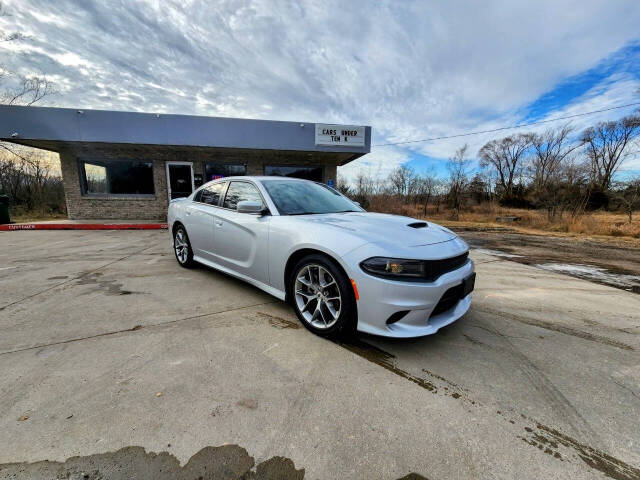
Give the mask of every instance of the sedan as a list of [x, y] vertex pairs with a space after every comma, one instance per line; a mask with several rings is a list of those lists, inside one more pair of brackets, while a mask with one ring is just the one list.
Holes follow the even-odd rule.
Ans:
[[177, 262], [186, 269], [199, 263], [241, 279], [291, 304], [301, 323], [313, 333], [331, 337], [349, 335], [357, 331], [392, 337], [414, 337], [432, 334], [463, 316], [469, 308], [475, 280], [474, 265], [468, 257], [469, 248], [466, 243], [450, 230], [433, 223], [402, 216], [366, 212], [356, 203], [326, 185], [306, 180], [282, 177], [228, 177], [205, 184], [188, 197], [171, 200], [168, 211], [168, 221]]

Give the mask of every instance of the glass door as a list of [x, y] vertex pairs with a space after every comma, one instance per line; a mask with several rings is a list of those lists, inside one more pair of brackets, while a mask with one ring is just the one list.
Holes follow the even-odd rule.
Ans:
[[191, 162], [167, 162], [166, 166], [167, 170], [167, 184], [169, 200], [188, 196], [192, 193], [194, 186], [193, 167]]

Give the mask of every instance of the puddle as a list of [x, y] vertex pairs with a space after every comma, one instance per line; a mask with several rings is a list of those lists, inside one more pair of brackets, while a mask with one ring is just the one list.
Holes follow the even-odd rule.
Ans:
[[71, 457], [63, 463], [46, 461], [31, 463], [17, 463], [0, 465], [0, 478], [44, 479], [57, 478], [96, 480], [116, 479], [151, 478], [159, 480], [188, 479], [210, 479], [214, 478], [235, 479], [270, 479], [299, 480], [304, 479], [305, 469], [296, 469], [293, 460], [283, 457], [273, 457], [257, 465], [254, 470], [255, 461], [244, 448], [236, 445], [227, 445], [216, 447], [205, 447], [190, 458], [185, 465], [181, 466], [177, 458], [168, 452], [154, 453], [137, 446], [126, 447], [117, 451], [81, 457]]
[[640, 293], [640, 276], [627, 274], [615, 273], [603, 268], [591, 265], [581, 264], [541, 263], [543, 264], [534, 264], [534, 266], [547, 270], [570, 275], [576, 277], [619, 288], [638, 293]]
[[[305, 468], [296, 469], [294, 462], [286, 457], [275, 456], [256, 465], [254, 460], [245, 449], [237, 445], [225, 445], [216, 447], [208, 446], [195, 453], [182, 467], [174, 455], [166, 451], [161, 453], [147, 452], [143, 447], [135, 446], [126, 447], [117, 451], [80, 457], [72, 457], [63, 462], [42, 461], [33, 463], [20, 463], [0, 464], [0, 479], [68, 479], [99, 480], [145, 479], [164, 480], [188, 479], [265, 480], [303, 480], [305, 476]], [[399, 480], [427, 480], [426, 478], [413, 472]]]

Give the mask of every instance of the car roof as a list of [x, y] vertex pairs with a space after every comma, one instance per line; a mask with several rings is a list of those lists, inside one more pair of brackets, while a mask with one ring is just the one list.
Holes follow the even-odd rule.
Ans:
[[292, 181], [304, 181], [308, 182], [312, 180], [310, 180], [297, 178], [293, 177], [279, 176], [261, 176], [232, 176], [224, 177], [214, 180], [215, 181], [243, 180], [247, 180], [248, 179], [256, 181], [269, 180], [275, 180], [273, 179]]

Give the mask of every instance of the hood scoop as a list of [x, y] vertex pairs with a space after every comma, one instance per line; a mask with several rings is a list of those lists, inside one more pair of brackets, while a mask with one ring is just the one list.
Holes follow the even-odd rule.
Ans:
[[415, 222], [407, 225], [409, 227], [417, 229], [426, 228], [428, 227], [428, 224], [425, 222]]

